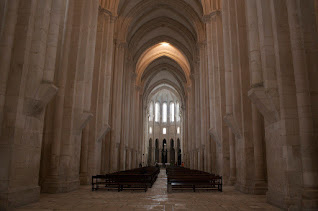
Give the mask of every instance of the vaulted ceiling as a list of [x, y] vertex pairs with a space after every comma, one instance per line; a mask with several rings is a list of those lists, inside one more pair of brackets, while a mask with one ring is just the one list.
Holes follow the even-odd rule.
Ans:
[[158, 86], [164, 84], [168, 84], [176, 90], [184, 97], [186, 96], [186, 88], [191, 85], [191, 76], [194, 70], [198, 56], [198, 44], [205, 41], [205, 25], [203, 21], [204, 15], [220, 7], [219, 0], [146, 0], [100, 0], [101, 6], [110, 11], [113, 15], [118, 17], [116, 24], [116, 39], [127, 44], [129, 53], [135, 68], [134, 72], [137, 74], [136, 84], [142, 87], [145, 93], [149, 93]]

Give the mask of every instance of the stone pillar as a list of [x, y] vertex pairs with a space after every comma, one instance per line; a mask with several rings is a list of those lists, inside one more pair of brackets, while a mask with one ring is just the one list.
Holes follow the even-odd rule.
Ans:
[[[10, 1], [6, 1], [6, 7], [3, 12], [4, 13], [2, 17], [5, 19], [5, 22], [1, 23], [1, 37], [0, 44], [1, 42], [0, 53], [0, 65], [1, 63], [0, 80], [1, 87], [0, 90], [0, 98], [4, 99], [6, 94], [7, 82], [8, 75], [10, 71], [11, 60], [14, 43], [15, 40], [14, 37], [18, 18], [19, 0], [14, 0]], [[4, 113], [3, 115], [5, 100], [0, 100], [0, 128], [2, 128]]]
[[246, 0], [246, 16], [248, 35], [249, 57], [250, 78], [252, 83], [253, 88], [254, 87], [263, 85], [263, 81], [262, 64], [261, 60], [260, 43], [259, 34], [258, 21], [257, 8], [257, 4], [255, 0]]
[[[314, 113], [313, 109], [317, 108], [317, 96], [316, 99], [309, 93], [313, 93], [318, 90], [317, 81], [313, 84], [308, 80], [311, 76], [316, 78], [317, 74], [311, 73], [308, 67], [309, 62], [306, 59], [306, 55], [308, 51], [304, 49], [305, 43], [303, 42], [310, 42], [311, 46], [317, 53], [317, 30], [311, 25], [315, 25], [315, 15], [309, 15], [314, 13], [314, 9], [312, 7], [314, 3], [311, 1], [302, 2], [298, 0], [288, 0], [286, 3], [287, 7], [292, 53], [295, 80], [296, 88], [297, 104], [299, 123], [301, 154], [303, 177], [302, 208], [305, 209], [318, 209], [318, 166], [313, 164], [318, 163], [317, 144], [318, 133], [314, 134]], [[315, 44], [311, 39], [311, 36], [316, 40]], [[317, 61], [314, 61], [316, 64], [317, 69]], [[314, 56], [318, 56], [316, 52]]]
[[[0, 92], [0, 158], [1, 162], [0, 183], [0, 210], [5, 210], [38, 200], [40, 195], [39, 178], [39, 172], [44, 122], [44, 115], [46, 106], [56, 94], [57, 88], [53, 85], [52, 80], [44, 82], [43, 78], [45, 62], [50, 19], [50, 15], [52, 8], [52, 1], [39, 2], [33, 1], [26, 3], [22, 1], [5, 1], [6, 7], [3, 9], [0, 41], [1, 45], [0, 50], [0, 63], [1, 67], [0, 80], [1, 85]], [[40, 18], [43, 21], [35, 21]]]
[[186, 126], [188, 134], [188, 141], [187, 145], [188, 157], [188, 166], [189, 168], [193, 168], [192, 151], [194, 149], [195, 145], [195, 127], [193, 127], [194, 117], [194, 96], [193, 79], [193, 75], [191, 75], [191, 86], [190, 84], [187, 88], [187, 97], [188, 95], [187, 104], [187, 109], [188, 107], [187, 114], [187, 126]]
[[125, 169], [126, 152], [126, 150], [125, 141], [123, 140], [121, 140], [119, 147], [120, 147], [119, 150], [119, 169], [120, 171], [124, 171]]
[[235, 139], [233, 133], [232, 133], [229, 128], [229, 136], [230, 152], [230, 173], [229, 184], [231, 185], [235, 185], [236, 179], [236, 154]]
[[318, 0], [315, 0], [315, 9], [316, 21], [316, 25], [318, 31]]
[[88, 176], [88, 154], [89, 134], [89, 130], [88, 126], [86, 126], [83, 131], [82, 134], [81, 148], [80, 163], [80, 184], [83, 185], [88, 185], [90, 181], [90, 179]]
[[[198, 152], [201, 142], [201, 124], [200, 101], [200, 80], [199, 82], [200, 76], [198, 69], [194, 76], [195, 80], [195, 96], [194, 94], [195, 100], [195, 128], [196, 128], [194, 141], [195, 147], [194, 149]], [[194, 169], [199, 169], [199, 163], [198, 156], [195, 156]]]
[[[112, 137], [111, 142], [112, 142], [112, 146], [111, 157], [112, 162], [111, 165], [112, 166], [111, 171], [114, 172], [124, 168], [124, 162], [118, 161], [118, 155], [121, 159], [125, 157], [125, 149], [124, 151], [125, 146], [124, 141], [122, 135], [122, 119], [123, 111], [122, 113], [123, 103], [123, 87], [125, 63], [124, 61], [125, 57], [125, 52], [127, 47], [127, 43], [117, 40], [116, 41], [114, 67], [113, 89], [112, 112], [112, 134], [111, 132]], [[115, 148], [116, 145], [116, 150]]]
[[206, 55], [207, 45], [206, 41], [201, 41], [199, 44], [199, 57], [200, 59], [199, 64], [199, 68], [200, 72], [198, 81], [200, 86], [199, 87], [200, 93], [199, 91], [200, 97], [199, 95], [200, 103], [200, 140], [199, 138], [200, 146], [199, 144], [200, 149], [199, 164], [198, 169], [204, 171], [204, 166], [205, 156], [203, 147], [206, 143], [208, 138], [208, 132], [207, 117], [208, 119], [207, 110], [207, 104], [208, 100], [207, 98], [208, 94], [206, 94], [206, 93], [208, 89], [207, 78], [208, 80], [207, 73], [207, 66]]
[[159, 144], [159, 163], [162, 163], [162, 149]]
[[[258, 24], [257, 7], [256, 1], [252, 0], [247, 0], [246, 3], [247, 20], [249, 48], [249, 61], [250, 75], [252, 87], [256, 87], [263, 86], [263, 77], [262, 68], [260, 47], [259, 32]], [[254, 104], [252, 106], [253, 129], [254, 151], [254, 188], [253, 192], [256, 194], [265, 194], [267, 190], [266, 171], [265, 155], [265, 151], [263, 142], [264, 136], [264, 129], [263, 119]]]
[[134, 148], [133, 148], [131, 153], [132, 153], [131, 167], [130, 165], [131, 169], [136, 168], [137, 159], [136, 154], [136, 152]]
[[[223, 0], [222, 4], [223, 6], [223, 13], [222, 17], [223, 23], [223, 36], [224, 56], [224, 60], [225, 82], [225, 103], [226, 115], [232, 115], [233, 111], [233, 107], [232, 88], [231, 89], [232, 83], [232, 71], [231, 62], [232, 64], [231, 56], [231, 52], [230, 25], [230, 20], [229, 1], [227, 0]], [[235, 139], [234, 135], [230, 128], [229, 127], [227, 131], [229, 140], [230, 152], [230, 184], [234, 185], [236, 181], [236, 168]]]
[[266, 194], [267, 189], [266, 170], [265, 151], [264, 146], [265, 148], [264, 139], [264, 126], [263, 121], [264, 121], [261, 115], [258, 111], [254, 104], [252, 106], [253, 128], [254, 153], [254, 186], [252, 192], [255, 194]]

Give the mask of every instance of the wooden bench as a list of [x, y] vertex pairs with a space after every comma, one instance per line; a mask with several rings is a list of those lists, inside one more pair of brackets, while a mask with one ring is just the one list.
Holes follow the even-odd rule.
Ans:
[[137, 190], [138, 189], [147, 191], [147, 189], [152, 187], [158, 176], [160, 169], [155, 167], [146, 167], [142, 168], [112, 173], [104, 175], [100, 175], [92, 176], [92, 191], [100, 189], [105, 189], [109, 190], [114, 189], [121, 191], [125, 189]]
[[169, 193], [176, 189], [185, 190], [187, 189], [190, 190], [196, 191], [196, 189], [213, 190], [217, 190], [221, 192], [222, 192], [222, 177], [216, 175], [201, 171], [182, 168], [178, 167], [178, 168], [171, 169], [167, 169], [168, 180], [167, 183], [167, 189]]

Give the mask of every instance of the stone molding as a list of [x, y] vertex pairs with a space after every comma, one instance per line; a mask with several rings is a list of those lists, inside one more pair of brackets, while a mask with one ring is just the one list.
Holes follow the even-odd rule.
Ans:
[[215, 10], [213, 11], [207, 15], [204, 15], [203, 18], [203, 22], [206, 23], [210, 21], [211, 21], [212, 18], [217, 16], [221, 16], [222, 14], [221, 10]]
[[110, 124], [105, 123], [107, 124], [103, 126], [103, 127], [98, 134], [97, 142], [100, 142], [108, 133], [111, 129], [112, 128], [108, 125]]
[[131, 78], [132, 80], [136, 80], [137, 76], [137, 73], [134, 71], [132, 71], [131, 74]]
[[234, 117], [232, 113], [230, 114], [226, 114], [223, 119], [224, 119], [225, 124], [230, 128], [237, 139], [241, 139], [242, 137], [242, 133], [237, 122]]
[[279, 121], [280, 117], [279, 104], [276, 99], [278, 99], [279, 95], [277, 91], [278, 90], [267, 90], [263, 87], [253, 87], [255, 88], [251, 88], [248, 92], [248, 96], [252, 102], [257, 108], [259, 111], [269, 123], [273, 123]]
[[[207, 41], [205, 40], [198, 42], [198, 46], [199, 48], [203, 48], [207, 46]], [[201, 58], [197, 59], [200, 60], [200, 59]]]
[[118, 17], [113, 15], [113, 14], [110, 10], [106, 9], [101, 6], [99, 6], [99, 8], [98, 8], [100, 13], [104, 14], [105, 15], [110, 17], [110, 20], [113, 24], [117, 19]]
[[200, 74], [197, 70], [197, 72], [191, 74], [191, 76], [194, 80], [198, 80], [200, 78]]
[[137, 92], [142, 90], [142, 87], [138, 85], [135, 85], [135, 88]]
[[77, 121], [77, 125], [76, 129], [79, 131], [81, 131], [85, 128], [89, 121], [93, 116], [93, 114], [87, 111], [84, 111], [81, 115], [78, 122]]
[[218, 135], [216, 129], [212, 127], [212, 128], [209, 129], [209, 133], [212, 139], [213, 139], [219, 148], [221, 145], [221, 143]]
[[57, 93], [58, 89], [52, 82], [42, 81], [37, 90], [34, 98], [31, 98], [27, 99], [26, 107], [25, 110], [26, 114], [32, 116], [36, 116], [42, 113], [42, 112], [47, 105], [53, 98]]

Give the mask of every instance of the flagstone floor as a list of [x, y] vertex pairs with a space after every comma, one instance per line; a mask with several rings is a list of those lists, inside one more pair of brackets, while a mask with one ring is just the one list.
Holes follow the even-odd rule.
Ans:
[[77, 190], [69, 193], [53, 194], [41, 194], [40, 200], [38, 202], [17, 208], [18, 211], [35, 210], [99, 210], [103, 211], [128, 210], [201, 210], [199, 211], [208, 210], [281, 210], [265, 202], [267, 197], [256, 195], [249, 195], [241, 193], [228, 186], [223, 187], [223, 192], [212, 191], [204, 192], [185, 192], [167, 193], [167, 180], [165, 170], [161, 170], [158, 178], [154, 185], [147, 192], [135, 191], [124, 191], [120, 192], [103, 190], [91, 192], [91, 186], [82, 186]]

